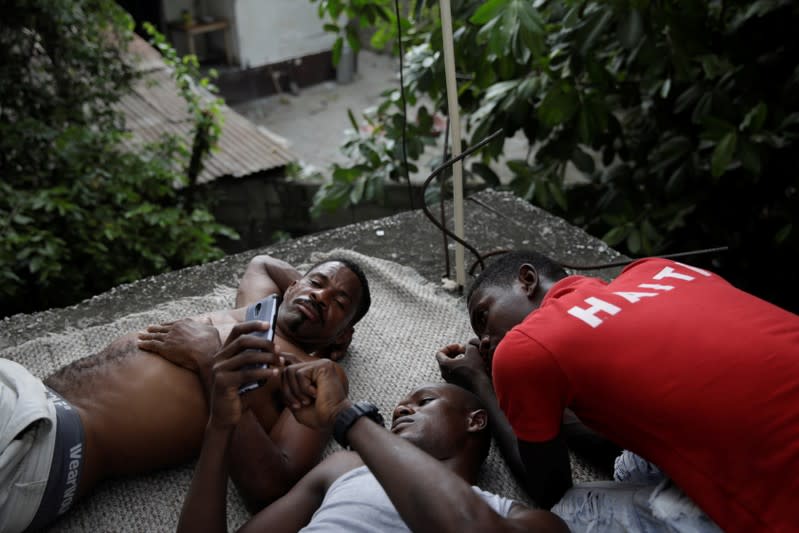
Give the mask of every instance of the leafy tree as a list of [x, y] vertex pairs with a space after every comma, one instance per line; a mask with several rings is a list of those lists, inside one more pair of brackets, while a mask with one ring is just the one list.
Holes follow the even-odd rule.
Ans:
[[[460, 104], [467, 122], [470, 145], [501, 128], [507, 138], [521, 131], [530, 143], [529, 157], [506, 162], [512, 179], [507, 185], [523, 197], [578, 224], [630, 255], [656, 254], [705, 246], [730, 245], [730, 252], [716, 258], [712, 266], [743, 287], [795, 310], [799, 287], [792, 261], [799, 256], [799, 173], [799, 69], [796, 62], [799, 44], [793, 32], [799, 21], [799, 4], [788, 0], [730, 1], [629, 1], [463, 0], [454, 2], [456, 67], [464, 80], [459, 84]], [[437, 109], [445, 111], [441, 33], [434, 2], [420, 0], [412, 3], [405, 25], [414, 29], [405, 33], [406, 91], [415, 98], [429, 96]], [[347, 197], [341, 189], [378, 178], [382, 169], [367, 158], [333, 176], [340, 197]], [[383, 147], [396, 147], [397, 98], [392, 91], [371, 122], [384, 137]], [[482, 151], [482, 159], [470, 167], [490, 185], [500, 186], [497, 176], [486, 164], [502, 154], [505, 138], [500, 138]], [[586, 182], [574, 185], [563, 182], [569, 164], [581, 171]], [[384, 1], [339, 1], [353, 8]]]
[[128, 136], [117, 104], [139, 75], [126, 54], [132, 34], [132, 19], [111, 0], [79, 0], [71, 2], [48, 0], [13, 0], [0, 7], [0, 236], [0, 311], [3, 315], [69, 304], [123, 282], [220, 257], [223, 252], [213, 244], [216, 235], [231, 235], [202, 207], [187, 208], [173, 184], [187, 182], [179, 169], [186, 168], [190, 151], [171, 138], [135, 151], [125, 145]]

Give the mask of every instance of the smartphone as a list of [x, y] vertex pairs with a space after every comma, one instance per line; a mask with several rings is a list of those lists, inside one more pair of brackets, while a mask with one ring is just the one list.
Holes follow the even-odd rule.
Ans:
[[[281, 299], [279, 295], [273, 294], [248, 308], [245, 320], [258, 320], [270, 323], [270, 328], [265, 331], [259, 331], [251, 334], [273, 341], [277, 315]], [[242, 385], [238, 391], [241, 394], [258, 388], [264, 384], [264, 379], [259, 381]], [[265, 368], [269, 366], [265, 364], [260, 365], [247, 365], [242, 368], [252, 368], [256, 367]]]

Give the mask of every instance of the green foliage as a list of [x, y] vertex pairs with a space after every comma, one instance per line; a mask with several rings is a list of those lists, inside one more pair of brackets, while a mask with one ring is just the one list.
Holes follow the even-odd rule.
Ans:
[[325, 21], [324, 30], [336, 35], [332, 52], [334, 65], [338, 65], [345, 41], [355, 53], [360, 49], [359, 27], [372, 28], [377, 28], [373, 43], [379, 49], [394, 36], [391, 24], [396, 24], [396, 18], [392, 10], [393, 0], [310, 0], [318, 3], [318, 16]]
[[[370, 113], [365, 113], [363, 123], [359, 125], [351, 111], [349, 116], [353, 129], [347, 131], [347, 139], [341, 148], [348, 158], [348, 164], [333, 163], [332, 176], [324, 182], [315, 195], [310, 215], [317, 217], [324, 211], [330, 212], [366, 201], [383, 201], [384, 183], [388, 180], [401, 180], [410, 172], [416, 172], [418, 167], [409, 161], [407, 170], [402, 157], [403, 145], [401, 140], [402, 118], [397, 113], [387, 120], [389, 108], [397, 108], [399, 96], [389, 94], [384, 104]], [[415, 121], [408, 122], [405, 148], [409, 160], [419, 159], [426, 145], [434, 144], [436, 133], [433, 128], [433, 117], [425, 106], [419, 105]]]
[[165, 62], [172, 70], [172, 74], [181, 95], [187, 103], [188, 109], [194, 123], [192, 147], [186, 172], [188, 183], [188, 195], [187, 204], [191, 205], [193, 192], [202, 169], [203, 161], [217, 145], [223, 123], [221, 107], [224, 103], [221, 98], [209, 96], [218, 94], [218, 89], [212, 82], [218, 75], [215, 69], [211, 69], [208, 76], [201, 76], [197, 57], [191, 54], [181, 57], [161, 33], [149, 22], [143, 24], [145, 30], [151, 38], [151, 42], [162, 55]]
[[70, 304], [123, 282], [219, 257], [223, 254], [214, 244], [215, 236], [233, 234], [215, 222], [206, 209], [188, 209], [173, 185], [187, 179], [174, 169], [186, 166], [186, 152], [172, 139], [134, 151], [127, 147], [124, 119], [116, 105], [139, 76], [125, 54], [132, 35], [132, 20], [111, 0], [87, 0], [64, 3], [50, 0], [17, 0], [0, 7], [0, 168], [0, 298], [2, 315]]
[[[701, 246], [730, 245], [732, 250], [712, 265], [736, 282], [786, 306], [796, 307], [799, 283], [790, 262], [799, 255], [797, 176], [799, 165], [799, 67], [795, 66], [799, 43], [794, 34], [799, 20], [799, 4], [786, 0], [734, 1], [627, 1], [466, 0], [454, 2], [456, 69], [467, 79], [459, 84], [461, 112], [467, 119], [471, 144], [502, 127], [507, 137], [521, 131], [530, 143], [530, 157], [508, 162], [511, 188], [523, 197], [582, 226], [631, 255], [655, 254]], [[440, 27], [434, 15], [423, 21], [407, 20], [416, 29], [406, 35], [407, 90], [416, 97], [429, 96], [437, 108], [444, 109], [444, 85]], [[495, 159], [504, 151], [502, 138], [483, 150], [483, 164]], [[567, 167], [573, 165], [585, 176], [585, 184], [564, 184]], [[386, 142], [398, 141], [394, 131], [385, 130]], [[391, 123], [397, 112], [381, 117], [381, 123]], [[361, 168], [361, 176], [374, 174], [377, 168]], [[412, 4], [410, 13], [416, 13], [421, 0]]]

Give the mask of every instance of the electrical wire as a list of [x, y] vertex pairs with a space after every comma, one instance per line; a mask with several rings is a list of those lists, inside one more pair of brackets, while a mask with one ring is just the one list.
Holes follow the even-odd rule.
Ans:
[[433, 224], [440, 229], [454, 240], [462, 245], [472, 253], [483, 268], [484, 266], [481, 255], [476, 248], [447, 229], [443, 224], [438, 221], [430, 211], [425, 200], [425, 192], [430, 183], [440, 174], [449, 168], [455, 163], [464, 159], [490, 142], [503, 133], [502, 129], [496, 131], [475, 145], [464, 150], [461, 154], [446, 161], [434, 169], [425, 181], [422, 188], [422, 208], [424, 213]]
[[[469, 250], [477, 258], [468, 271], [470, 275], [474, 275], [475, 268], [479, 264], [481, 269], [485, 269], [484, 258], [509, 252], [511, 250], [504, 249], [496, 250], [482, 254], [473, 246], [453, 233], [443, 224], [437, 220], [427, 206], [425, 199], [425, 192], [430, 183], [438, 176], [457, 162], [469, 156], [502, 134], [503, 130], [499, 129], [475, 145], [466, 149], [458, 156], [447, 160], [434, 169], [425, 181], [422, 188], [422, 208], [424, 213], [433, 224], [446, 234]], [[558, 261], [563, 268], [574, 270], [597, 270], [627, 265], [641, 258], [633, 258], [604, 263], [584, 265], [576, 265]], [[689, 256], [702, 255], [727, 251], [728, 246], [718, 246], [716, 247], [706, 248], [649, 257], [657, 257], [671, 259]], [[529, 227], [497, 210], [479, 200], [469, 196], [467, 199], [487, 210], [513, 223], [529, 232]]]

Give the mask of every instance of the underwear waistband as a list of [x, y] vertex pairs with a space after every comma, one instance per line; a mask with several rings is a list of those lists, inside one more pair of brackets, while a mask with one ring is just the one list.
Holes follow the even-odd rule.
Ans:
[[48, 398], [53, 404], [56, 410], [56, 436], [52, 461], [47, 484], [37, 512], [26, 531], [35, 531], [41, 529], [69, 509], [75, 500], [76, 495], [84, 462], [84, 434], [81, 419], [75, 408], [52, 389], [46, 386], [46, 393]]

